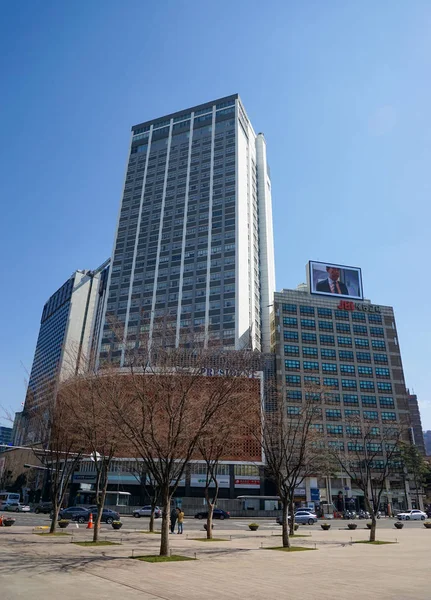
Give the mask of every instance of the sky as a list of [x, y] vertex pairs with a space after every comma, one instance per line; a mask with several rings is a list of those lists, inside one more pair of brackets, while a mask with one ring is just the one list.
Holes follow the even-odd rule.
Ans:
[[431, 320], [428, 301], [431, 296], [430, 183], [431, 143], [430, 113], [431, 99], [431, 2], [418, 0], [303, 0], [244, 0], [209, 2], [205, 0], [25, 0], [3, 3], [0, 30], [1, 93], [0, 98], [0, 194], [2, 210], [0, 222], [1, 284], [0, 405], [19, 410], [25, 395], [25, 381], [32, 364], [42, 308], [49, 296], [77, 269], [94, 269], [111, 254], [132, 125], [236, 92], [240, 95], [256, 132], [265, 132], [272, 182], [277, 289], [294, 287], [305, 279], [305, 265], [310, 259], [362, 267], [365, 296], [375, 304], [394, 305], [407, 386], [419, 396], [424, 429], [431, 429]]

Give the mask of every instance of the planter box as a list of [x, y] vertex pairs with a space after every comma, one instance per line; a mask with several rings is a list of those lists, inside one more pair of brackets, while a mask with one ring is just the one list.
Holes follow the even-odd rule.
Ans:
[[357, 524], [355, 523], [348, 523], [348, 529], [353, 530], [355, 530], [357, 528]]
[[69, 521], [65, 522], [58, 521], [58, 526], [62, 529], [67, 528], [69, 524]]
[[322, 531], [323, 530], [329, 530], [331, 526], [330, 524], [321, 524]]
[[424, 523], [424, 527], [428, 529], [431, 529], [431, 523]]
[[123, 523], [112, 523], [112, 528], [116, 530], [122, 529], [121, 528], [123, 525]]
[[400, 523], [396, 522], [398, 523], [394, 523], [395, 528], [400, 529], [402, 529], [404, 525], [404, 523]]
[[8, 527], [12, 526], [15, 522], [15, 519], [5, 519], [7, 520], [3, 520], [3, 526]]
[[249, 525], [249, 529], [252, 531], [257, 531], [259, 527], [260, 526], [253, 526]]
[[366, 525], [368, 529], [371, 529], [372, 525], [373, 524], [367, 523]]
[[[206, 531], [207, 531], [207, 525], [206, 522], [203, 526]], [[214, 524], [212, 524], [211, 529], [214, 529]]]

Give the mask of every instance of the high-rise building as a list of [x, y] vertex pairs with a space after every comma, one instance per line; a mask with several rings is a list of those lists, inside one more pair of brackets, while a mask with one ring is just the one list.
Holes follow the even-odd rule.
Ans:
[[[363, 299], [360, 269], [310, 263], [308, 282], [295, 289], [285, 289], [274, 294], [273, 348], [276, 354], [277, 374], [286, 405], [287, 414], [295, 415], [307, 395], [307, 385], [323, 386], [329, 392], [324, 394], [319, 421], [316, 426], [326, 439], [327, 444], [341, 452], [354, 452], [357, 447], [351, 424], [356, 419], [367, 425], [375, 438], [377, 453], [384, 452], [383, 443], [379, 442], [382, 432], [397, 428], [407, 431], [410, 421], [408, 401], [393, 307], [377, 305]], [[363, 495], [344, 474], [331, 478], [322, 476], [312, 481], [310, 488], [318, 487], [320, 494], [315, 492], [321, 501], [344, 505], [345, 501], [353, 499], [358, 509]], [[393, 509], [408, 508], [410, 501], [400, 472], [390, 477], [387, 493], [381, 503], [391, 504]], [[313, 500], [311, 492], [307, 491], [307, 501]]]
[[424, 432], [424, 438], [426, 453], [427, 456], [431, 456], [431, 430], [428, 430]]
[[411, 393], [407, 389], [408, 399], [408, 403], [410, 416], [411, 428], [411, 433], [412, 443], [417, 446], [418, 449], [423, 456], [425, 456], [426, 452], [420, 412], [417, 395]]
[[[270, 347], [270, 312], [275, 285], [270, 176], [266, 156], [266, 144], [263, 134], [255, 133], [239, 97], [235, 94], [133, 126], [124, 188], [112, 257], [112, 268], [109, 278], [103, 337], [100, 350], [100, 359], [124, 365], [125, 349], [137, 347], [139, 335], [147, 335], [150, 345], [156, 329], [163, 329], [168, 321], [173, 334], [171, 344], [179, 346], [184, 332], [194, 331], [203, 345], [220, 344], [227, 348], [240, 348], [246, 345], [267, 352]], [[112, 322], [119, 324], [123, 331], [123, 341], [112, 332]]]
[[43, 307], [40, 328], [23, 411], [17, 422], [16, 440], [23, 444], [29, 442], [29, 416], [32, 408], [40, 402], [45, 400], [52, 391], [56, 383], [85, 367], [86, 361], [91, 360], [98, 346], [101, 327], [101, 313], [103, 308], [109, 264], [109, 259], [95, 271], [77, 270], [49, 299]]
[[12, 428], [10, 427], [0, 426], [0, 452], [5, 449], [1, 447], [1, 444], [8, 444], [6, 445], [12, 444]]

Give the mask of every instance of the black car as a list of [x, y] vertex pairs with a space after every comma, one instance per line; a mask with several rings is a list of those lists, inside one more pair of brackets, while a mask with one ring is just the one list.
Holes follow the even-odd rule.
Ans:
[[[213, 518], [215, 519], [219, 519], [223, 520], [229, 518], [230, 518], [230, 513], [221, 509], [217, 508], [214, 508], [213, 513]], [[208, 511], [203, 511], [195, 514], [195, 518], [199, 519], [203, 519], [208, 517]]]
[[33, 511], [37, 514], [41, 513], [44, 514], [48, 514], [52, 511], [53, 507], [52, 502], [48, 501], [44, 502], [42, 502], [38, 503]]
[[[91, 510], [83, 507], [75, 506], [64, 509], [59, 512], [59, 518], [64, 519], [68, 519], [79, 523], [83, 523], [88, 522], [91, 513], [94, 521], [97, 516], [97, 509], [93, 509], [95, 508], [90, 506]], [[115, 521], [120, 519], [120, 515], [115, 511], [105, 508], [102, 513], [101, 521], [110, 524]]]

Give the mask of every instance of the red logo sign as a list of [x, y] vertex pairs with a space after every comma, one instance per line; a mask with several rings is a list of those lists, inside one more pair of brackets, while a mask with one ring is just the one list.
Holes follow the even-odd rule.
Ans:
[[355, 303], [351, 301], [349, 301], [341, 300], [337, 308], [343, 310], [354, 311], [355, 309]]

